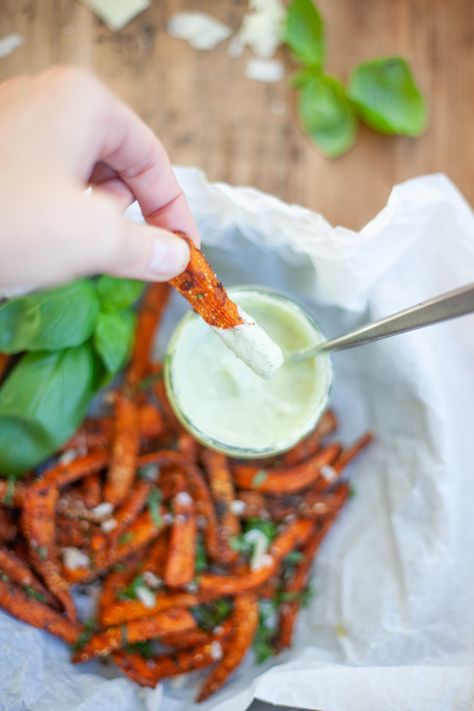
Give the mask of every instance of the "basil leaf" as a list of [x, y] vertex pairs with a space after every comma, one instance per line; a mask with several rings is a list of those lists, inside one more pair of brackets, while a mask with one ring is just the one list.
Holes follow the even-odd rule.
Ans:
[[145, 287], [144, 283], [136, 280], [115, 278], [108, 275], [103, 275], [96, 280], [96, 286], [98, 295], [103, 307], [108, 308], [123, 309], [131, 306], [139, 299], [143, 292]]
[[117, 373], [126, 362], [132, 349], [135, 324], [135, 316], [133, 312], [129, 311], [104, 311], [99, 314], [93, 340], [94, 347], [108, 373], [113, 375]]
[[358, 112], [365, 122], [374, 130], [387, 134], [400, 134], [414, 137], [420, 135], [426, 126], [427, 118], [426, 104], [415, 82], [408, 64], [404, 59], [396, 57], [378, 59], [358, 65], [354, 70], [350, 79], [348, 93]]
[[73, 433], [84, 417], [96, 380], [96, 364], [94, 355], [89, 345], [85, 345], [52, 353], [31, 353], [22, 357], [0, 389], [0, 471], [3, 476], [20, 474], [37, 465], [50, 455]]
[[337, 78], [327, 75], [314, 75], [304, 83], [299, 95], [299, 111], [301, 119], [305, 128], [322, 153], [328, 157], [335, 158], [346, 152], [354, 143], [357, 131], [357, 121], [355, 113], [346, 95], [343, 85]]
[[81, 345], [90, 337], [94, 329], [99, 309], [99, 302], [93, 285], [89, 280], [82, 279], [60, 287], [11, 299], [0, 305], [0, 352], [17, 353], [25, 350], [32, 351], [52, 351]]
[[311, 0], [291, 0], [283, 27], [282, 39], [288, 45], [299, 60], [304, 64], [321, 69], [325, 59], [325, 46], [324, 23], [317, 9]]

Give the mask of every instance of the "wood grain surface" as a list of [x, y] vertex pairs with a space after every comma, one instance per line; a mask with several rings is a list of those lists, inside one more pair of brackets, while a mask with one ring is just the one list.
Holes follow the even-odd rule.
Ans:
[[[165, 34], [166, 20], [179, 10], [199, 10], [210, 13], [237, 29], [247, 4], [245, 0], [152, 0], [152, 6], [120, 32], [113, 34], [76, 0], [0, 0], [0, 37], [16, 31], [25, 37], [25, 44], [0, 62], [1, 80], [21, 73], [38, 71], [53, 63], [72, 63], [93, 69], [122, 97], [127, 100], [160, 137], [176, 164], [199, 166], [214, 180], [251, 185], [323, 213], [332, 223], [359, 228], [382, 207], [393, 184], [419, 174], [436, 171], [445, 171], [470, 201], [474, 202], [474, 0], [318, 0], [326, 21], [329, 49], [328, 70], [345, 78], [356, 63], [375, 56], [401, 54], [412, 62], [417, 79], [428, 100], [431, 124], [421, 139], [385, 138], [362, 128], [356, 146], [345, 156], [332, 162], [322, 157], [304, 135], [297, 121], [293, 93], [285, 80], [274, 86], [253, 82], [244, 77], [245, 57], [238, 60], [228, 59], [225, 44], [210, 52], [199, 52]], [[295, 66], [285, 50], [279, 50], [289, 77]]]

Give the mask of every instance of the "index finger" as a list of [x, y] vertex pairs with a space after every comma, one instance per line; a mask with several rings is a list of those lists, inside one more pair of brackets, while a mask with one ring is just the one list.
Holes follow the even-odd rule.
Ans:
[[148, 223], [174, 232], [183, 231], [199, 246], [200, 237], [189, 206], [176, 178], [166, 150], [148, 126], [128, 107], [110, 93], [105, 103], [103, 120], [104, 134], [95, 161], [101, 161], [112, 168], [129, 188], [139, 203], [144, 217]]

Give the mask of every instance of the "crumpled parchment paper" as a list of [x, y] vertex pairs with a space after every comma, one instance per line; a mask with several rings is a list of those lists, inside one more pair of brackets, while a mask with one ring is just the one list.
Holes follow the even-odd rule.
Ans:
[[[351, 440], [370, 427], [376, 434], [376, 443], [353, 467], [355, 493], [321, 549], [314, 571], [316, 595], [310, 608], [301, 614], [294, 649], [257, 668], [249, 658], [222, 692], [199, 708], [232, 711], [245, 710], [253, 698], [323, 711], [472, 711], [474, 703], [474, 315], [335, 355], [332, 403], [340, 418], [342, 439]], [[395, 187], [385, 208], [359, 233], [332, 227], [320, 216], [251, 189], [208, 184], [202, 174], [193, 169], [177, 169], [178, 176], [195, 212], [208, 255], [225, 284], [260, 283], [280, 289], [310, 308], [328, 338], [474, 279], [474, 219], [470, 209], [452, 183], [442, 175], [423, 176]], [[184, 711], [190, 709], [197, 677], [142, 692], [125, 678], [113, 678], [114, 670], [95, 663], [73, 668], [63, 644], [0, 613], [0, 711], [13, 711]], [[183, 306], [177, 297], [164, 325], [160, 350]]]

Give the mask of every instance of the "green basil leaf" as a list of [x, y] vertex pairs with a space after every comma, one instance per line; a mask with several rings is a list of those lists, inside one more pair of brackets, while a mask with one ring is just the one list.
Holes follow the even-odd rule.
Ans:
[[109, 374], [116, 374], [123, 366], [126, 362], [130, 354], [132, 348], [135, 323], [135, 315], [130, 311], [104, 311], [99, 314], [96, 328], [93, 339], [94, 346], [105, 368]]
[[115, 278], [108, 275], [103, 275], [97, 279], [96, 284], [97, 292], [103, 307], [115, 309], [123, 309], [131, 306], [139, 299], [143, 292], [145, 287], [144, 283], [136, 280]]
[[0, 305], [0, 352], [17, 353], [25, 350], [32, 351], [52, 351], [82, 345], [91, 335], [95, 326], [99, 309], [99, 302], [93, 284], [88, 280], [82, 279], [60, 287], [11, 299]]
[[85, 415], [96, 379], [96, 366], [95, 357], [89, 345], [85, 345], [52, 353], [31, 353], [22, 357], [0, 389], [0, 472], [3, 476], [20, 474], [37, 465], [54, 452], [76, 429]]
[[286, 18], [283, 27], [282, 39], [291, 49], [297, 58], [305, 65], [320, 68], [324, 65], [325, 55], [325, 45], [324, 24], [321, 16], [311, 0], [292, 0], [289, 5]]
[[378, 59], [358, 65], [352, 73], [349, 84], [348, 93], [359, 114], [371, 128], [385, 134], [397, 134], [415, 137], [421, 134], [426, 126], [427, 118], [427, 111], [424, 99], [413, 78], [410, 67], [404, 59], [396, 57]]
[[353, 108], [346, 95], [344, 87], [337, 78], [327, 75], [314, 75], [305, 82], [299, 94], [299, 112], [303, 125], [323, 154], [331, 158], [338, 157], [347, 151], [354, 143], [357, 132], [357, 119]]

